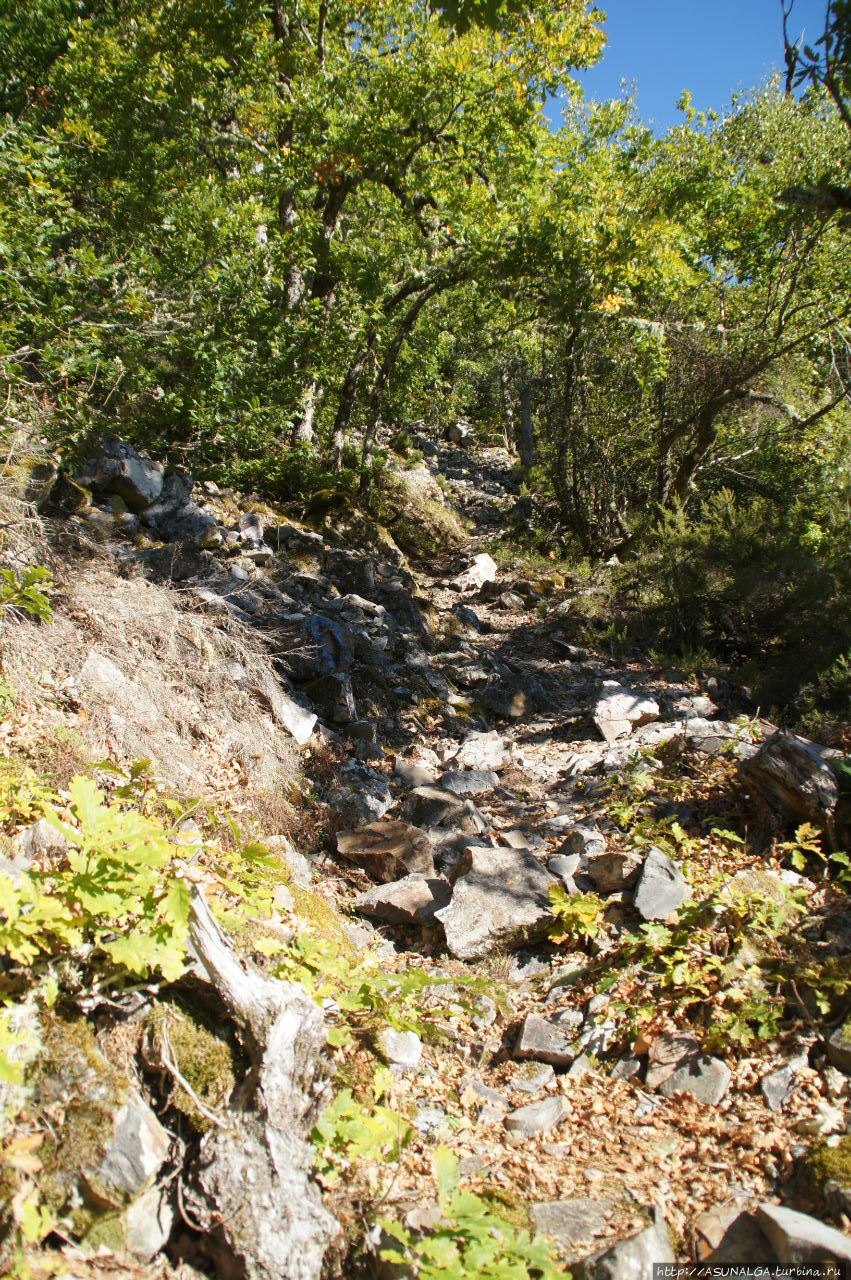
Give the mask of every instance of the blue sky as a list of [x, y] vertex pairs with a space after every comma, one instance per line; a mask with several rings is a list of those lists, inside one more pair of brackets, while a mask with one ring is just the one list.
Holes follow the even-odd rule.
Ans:
[[[782, 14], [780, 0], [597, 0], [597, 7], [606, 12], [607, 45], [600, 62], [580, 77], [587, 95], [599, 99], [619, 96], [622, 78], [637, 84], [639, 116], [659, 133], [683, 118], [674, 106], [683, 89], [690, 89], [695, 108], [722, 108], [736, 88], [750, 87], [764, 79], [774, 69], [783, 70]], [[804, 28], [809, 43], [823, 31], [825, 0], [795, 0], [789, 32], [797, 37]], [[547, 113], [557, 126], [561, 120], [557, 102], [551, 102]]]

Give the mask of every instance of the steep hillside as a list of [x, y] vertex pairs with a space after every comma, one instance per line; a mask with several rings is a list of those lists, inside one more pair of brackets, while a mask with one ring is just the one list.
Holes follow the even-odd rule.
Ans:
[[[1, 1261], [15, 1275], [301, 1278], [578, 1275], [650, 1280], [654, 1261], [757, 1265], [851, 1259], [851, 1140], [846, 1135], [851, 918], [847, 909], [848, 757], [767, 724], [733, 683], [666, 669], [635, 650], [618, 658], [587, 648], [581, 605], [597, 587], [570, 566], [504, 550], [526, 515], [508, 454], [458, 430], [456, 445], [425, 433], [413, 442], [424, 461], [396, 459], [362, 507], [337, 490], [282, 507], [189, 476], [106, 436], [73, 478], [31, 460], [7, 459], [2, 601], [2, 876], [0, 886]], [[27, 585], [33, 563], [51, 576]]]

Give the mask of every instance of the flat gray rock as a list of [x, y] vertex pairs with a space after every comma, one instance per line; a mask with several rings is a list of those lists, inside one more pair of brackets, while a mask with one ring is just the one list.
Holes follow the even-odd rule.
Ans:
[[793, 1267], [815, 1266], [824, 1261], [851, 1263], [851, 1238], [813, 1217], [778, 1205], [763, 1203], [757, 1207], [757, 1220], [781, 1263]]
[[153, 1112], [140, 1097], [130, 1097], [115, 1114], [113, 1135], [98, 1172], [99, 1177], [106, 1185], [135, 1197], [156, 1176], [168, 1157], [171, 1143], [170, 1137]]
[[78, 676], [78, 683], [95, 693], [112, 707], [146, 729], [153, 730], [159, 721], [159, 712], [153, 697], [143, 688], [130, 679], [107, 657], [91, 649]]
[[617, 1243], [604, 1251], [592, 1255], [572, 1268], [574, 1280], [653, 1280], [655, 1263], [660, 1266], [675, 1263], [675, 1257], [664, 1221], [658, 1213], [654, 1211], [654, 1221], [640, 1232]]
[[691, 895], [690, 886], [674, 862], [653, 845], [649, 847], [635, 892], [634, 906], [645, 921], [664, 919], [679, 908]]
[[435, 914], [445, 930], [448, 949], [457, 958], [467, 960], [479, 959], [500, 946], [512, 948], [545, 937], [554, 918], [549, 906], [548, 889], [555, 879], [531, 854], [521, 851], [476, 846], [465, 851], [459, 860], [451, 903]]
[[448, 823], [464, 809], [463, 797], [440, 787], [428, 785], [415, 787], [406, 798], [403, 808], [406, 818], [418, 826], [438, 826]]
[[627, 736], [637, 727], [658, 719], [660, 714], [659, 706], [654, 700], [647, 698], [616, 681], [607, 680], [603, 682], [602, 691], [594, 710], [594, 721], [606, 742], [611, 743], [622, 737]]
[[411, 875], [399, 880], [377, 886], [355, 897], [356, 911], [365, 917], [391, 923], [425, 923], [433, 919], [436, 911], [448, 905], [451, 897], [451, 888], [448, 881], [440, 877], [430, 877]]
[[492, 769], [469, 769], [467, 770], [451, 770], [444, 773], [441, 778], [441, 787], [459, 796], [470, 795], [480, 795], [491, 791], [501, 784], [498, 776]]
[[577, 1256], [601, 1234], [606, 1231], [607, 1217], [613, 1207], [612, 1200], [583, 1197], [575, 1198], [529, 1205], [529, 1216], [537, 1231], [558, 1241], [567, 1246], [573, 1256]]
[[684, 1059], [658, 1088], [658, 1093], [667, 1098], [673, 1098], [677, 1092], [689, 1092], [700, 1102], [710, 1105], [716, 1105], [722, 1099], [730, 1084], [731, 1073], [728, 1067], [719, 1059], [705, 1055]]
[[452, 759], [452, 763], [455, 768], [490, 769], [499, 770], [507, 763], [508, 753], [504, 740], [495, 730], [487, 732], [471, 732], [464, 740]]
[[414, 787], [431, 786], [437, 783], [436, 771], [420, 763], [397, 756], [394, 761], [393, 773], [409, 786]]
[[788, 1063], [783, 1067], [768, 1074], [760, 1079], [760, 1089], [767, 1104], [774, 1111], [780, 1110], [785, 1102], [791, 1095], [794, 1089], [796, 1077], [801, 1068], [807, 1065], [807, 1058], [803, 1056]]
[[569, 1036], [559, 1027], [536, 1014], [530, 1013], [525, 1017], [513, 1051], [513, 1058], [521, 1060], [533, 1060], [548, 1063], [555, 1067], [569, 1067], [575, 1056]]
[[505, 1128], [510, 1132], [518, 1133], [524, 1136], [533, 1136], [538, 1133], [554, 1128], [561, 1120], [566, 1112], [562, 1097], [556, 1096], [527, 1104], [509, 1113], [504, 1119]]

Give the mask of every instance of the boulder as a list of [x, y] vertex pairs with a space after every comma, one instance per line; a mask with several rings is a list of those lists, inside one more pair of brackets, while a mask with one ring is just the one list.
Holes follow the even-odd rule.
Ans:
[[499, 777], [492, 769], [468, 769], [466, 770], [451, 770], [444, 773], [441, 778], [441, 787], [459, 796], [470, 795], [479, 795], [491, 791], [499, 785]]
[[467, 735], [452, 758], [452, 763], [456, 768], [489, 769], [497, 771], [506, 765], [508, 758], [508, 751], [503, 738], [495, 730], [487, 732], [472, 732]]
[[450, 952], [459, 959], [469, 960], [482, 958], [499, 946], [508, 948], [545, 937], [554, 918], [549, 906], [548, 890], [554, 879], [531, 854], [519, 850], [473, 846], [464, 852], [459, 862], [451, 902], [434, 916], [443, 926]]
[[453, 580], [457, 588], [463, 591], [480, 589], [485, 582], [492, 582], [497, 578], [498, 566], [491, 556], [485, 552], [477, 555], [467, 569]]
[[394, 761], [393, 773], [406, 784], [412, 787], [431, 786], [437, 782], [437, 774], [435, 769], [416, 760], [409, 760], [397, 755]]
[[406, 818], [416, 825], [437, 826], [450, 822], [464, 810], [464, 798], [451, 791], [433, 786], [420, 786], [414, 788], [407, 796], [403, 807]]
[[614, 1206], [612, 1200], [581, 1197], [529, 1205], [529, 1216], [537, 1231], [558, 1241], [568, 1249], [571, 1260], [580, 1255], [600, 1235], [606, 1231], [607, 1219]]
[[740, 765], [740, 772], [749, 789], [765, 810], [773, 826], [781, 826], [786, 823], [809, 821], [825, 829], [832, 841], [834, 837], [834, 816], [839, 797], [837, 778], [832, 768], [812, 742], [779, 730], [765, 741], [755, 755]]
[[613, 680], [603, 681], [602, 692], [594, 711], [594, 721], [606, 742], [611, 743], [630, 734], [636, 727], [658, 719], [660, 712], [658, 704], [653, 700], [642, 695]]
[[114, 493], [122, 497], [131, 511], [140, 512], [158, 499], [162, 491], [164, 480], [164, 467], [142, 455], [134, 448], [114, 435], [104, 434], [98, 442], [96, 455], [85, 463], [79, 478], [81, 484], [95, 492]]
[[92, 691], [111, 707], [149, 731], [155, 728], [159, 719], [159, 712], [155, 701], [147, 691], [130, 679], [107, 657], [91, 649], [76, 680], [79, 685]]
[[569, 1067], [573, 1061], [575, 1056], [570, 1039], [560, 1027], [533, 1013], [528, 1013], [524, 1019], [512, 1055], [516, 1059], [527, 1059], [545, 1062], [557, 1067]]
[[364, 867], [369, 874], [385, 883], [402, 879], [413, 874], [433, 878], [435, 870], [432, 845], [425, 833], [419, 828], [397, 820], [380, 820], [353, 831], [340, 831], [337, 835], [337, 850], [347, 860]]
[[510, 1132], [530, 1137], [553, 1128], [563, 1119], [565, 1112], [565, 1104], [561, 1096], [553, 1096], [527, 1104], [508, 1113], [504, 1119], [505, 1128]]
[[408, 924], [427, 923], [433, 919], [436, 911], [448, 905], [451, 897], [451, 887], [444, 878], [410, 875], [398, 880], [379, 885], [355, 897], [355, 909], [365, 917], [393, 924]]
[[654, 1210], [652, 1222], [641, 1231], [600, 1252], [591, 1255], [572, 1268], [575, 1280], [654, 1280], [654, 1265], [662, 1268], [676, 1261], [664, 1220], [658, 1210]]
[[654, 845], [649, 847], [634, 895], [634, 906], [645, 921], [664, 919], [673, 912], [691, 896], [690, 886], [672, 860]]
[[816, 1267], [825, 1262], [851, 1264], [851, 1239], [839, 1231], [810, 1216], [779, 1205], [763, 1203], [757, 1207], [757, 1221], [768, 1239], [781, 1264], [791, 1267]]

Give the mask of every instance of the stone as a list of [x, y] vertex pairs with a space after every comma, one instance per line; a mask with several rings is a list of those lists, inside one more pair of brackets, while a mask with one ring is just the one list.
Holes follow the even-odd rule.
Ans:
[[645, 921], [664, 919], [679, 908], [691, 895], [690, 886], [672, 860], [654, 845], [649, 847], [634, 895], [634, 906]]
[[380, 820], [353, 831], [340, 831], [337, 835], [337, 848], [339, 853], [348, 860], [364, 867], [372, 876], [385, 882], [397, 881], [412, 874], [433, 877], [435, 871], [432, 845], [425, 833], [419, 828], [397, 820]]
[[487, 634], [492, 630], [491, 625], [487, 620], [480, 618], [472, 608], [457, 601], [452, 607], [452, 613], [463, 625], [480, 634]]
[[457, 958], [467, 960], [478, 959], [488, 954], [498, 946], [512, 947], [545, 937], [554, 918], [549, 905], [548, 890], [553, 878], [531, 854], [521, 851], [477, 846], [466, 850], [459, 860], [451, 903], [435, 914], [444, 929], [449, 950]]
[[362, 763], [351, 757], [341, 769], [342, 786], [327, 793], [326, 800], [331, 807], [354, 810], [366, 824], [382, 819], [394, 801], [394, 796], [384, 776], [368, 765]]
[[553, 1068], [549, 1063], [539, 1067], [537, 1064], [530, 1062], [525, 1069], [512, 1078], [511, 1084], [515, 1091], [527, 1094], [537, 1094], [554, 1079], [555, 1073]]
[[611, 743], [622, 737], [629, 735], [635, 728], [658, 719], [660, 714], [659, 706], [655, 701], [640, 694], [613, 680], [605, 680], [603, 684], [601, 693], [594, 710], [594, 721], [606, 742]]
[[153, 1185], [137, 1197], [122, 1215], [122, 1224], [125, 1238], [124, 1242], [127, 1249], [142, 1261], [149, 1262], [164, 1248], [171, 1234], [175, 1216], [174, 1211], [163, 1188]]
[[529, 1216], [536, 1231], [558, 1241], [570, 1251], [571, 1260], [579, 1256], [598, 1236], [606, 1231], [608, 1217], [614, 1205], [611, 1200], [583, 1197], [567, 1199], [529, 1205]]
[[266, 838], [264, 842], [286, 865], [290, 873], [290, 880], [298, 887], [309, 889], [313, 879], [313, 873], [309, 860], [301, 853], [294, 849], [287, 837], [281, 834], [277, 834]]
[[459, 590], [463, 591], [479, 589], [484, 583], [493, 581], [497, 578], [498, 566], [490, 555], [486, 553], [478, 554], [465, 571], [454, 579], [454, 583]]
[[264, 538], [264, 527], [262, 519], [257, 512], [246, 512], [241, 515], [237, 526], [241, 542], [245, 545], [257, 548], [263, 544]]
[[566, 834], [565, 840], [559, 851], [561, 854], [574, 855], [599, 855], [606, 852], [606, 840], [598, 828], [578, 825], [573, 827]]
[[684, 1060], [675, 1069], [658, 1087], [657, 1091], [664, 1097], [673, 1098], [677, 1092], [689, 1092], [700, 1102], [709, 1105], [717, 1105], [726, 1093], [731, 1080], [731, 1070], [719, 1059], [701, 1054]]
[[282, 689], [270, 672], [264, 671], [249, 678], [241, 667], [241, 675], [236, 676], [235, 682], [258, 699], [271, 713], [273, 721], [291, 735], [298, 745], [304, 745], [312, 736], [318, 722], [316, 714], [303, 706]]
[[665, 1033], [655, 1036], [649, 1047], [646, 1082], [649, 1089], [656, 1089], [669, 1077], [680, 1063], [700, 1055], [701, 1051], [700, 1043], [696, 1035], [690, 1031]]
[[562, 1096], [551, 1096], [515, 1109], [506, 1115], [503, 1122], [505, 1127], [509, 1132], [528, 1137], [553, 1129], [563, 1119], [566, 1109]]
[[763, 1076], [760, 1080], [760, 1089], [765, 1100], [770, 1109], [778, 1111], [793, 1093], [798, 1072], [808, 1064], [805, 1056], [789, 1062], [785, 1066]]
[[415, 825], [430, 826], [445, 825], [462, 812], [464, 805], [463, 798], [454, 793], [435, 786], [424, 786], [414, 788], [405, 799], [403, 810], [406, 818]]
[[422, 1043], [419, 1036], [413, 1031], [399, 1031], [387, 1026], [379, 1032], [376, 1039], [377, 1047], [388, 1063], [404, 1070], [412, 1070], [416, 1068], [422, 1055]]
[[426, 923], [432, 920], [436, 911], [448, 905], [451, 897], [451, 887], [444, 878], [411, 875], [396, 881], [379, 885], [355, 897], [355, 908], [363, 916], [393, 924], [407, 924]]
[[39, 858], [50, 860], [60, 858], [68, 848], [66, 837], [42, 817], [33, 824], [20, 830], [13, 839], [12, 846], [14, 862], [22, 869], [29, 867]]
[[575, 854], [570, 855], [558, 854], [548, 859], [547, 868], [552, 874], [560, 879], [569, 893], [577, 893], [577, 887], [573, 877], [579, 868], [580, 856]]
[[643, 864], [643, 855], [636, 850], [606, 852], [591, 856], [588, 860], [586, 870], [600, 893], [616, 893], [631, 887], [636, 883]]
[[839, 796], [837, 778], [829, 762], [823, 758], [815, 744], [807, 740], [781, 730], [767, 739], [753, 757], [741, 763], [740, 773], [746, 784], [777, 827], [787, 823], [809, 821], [827, 830], [832, 840], [834, 835], [834, 816]]
[[833, 1032], [828, 1041], [827, 1047], [829, 1060], [832, 1066], [841, 1071], [846, 1075], [851, 1075], [851, 1017], [849, 1017]]
[[397, 756], [394, 761], [393, 771], [395, 776], [399, 777], [403, 782], [412, 787], [431, 786], [437, 782], [437, 774], [435, 770], [418, 761], [410, 760]]
[[129, 1097], [115, 1114], [113, 1134], [97, 1173], [97, 1179], [108, 1187], [134, 1197], [152, 1181], [168, 1158], [171, 1138], [153, 1112], [140, 1097]]
[[495, 731], [485, 732], [472, 732], [466, 736], [459, 748], [452, 758], [452, 763], [456, 768], [489, 769], [497, 771], [507, 763], [508, 753], [503, 737]]
[[152, 526], [164, 541], [173, 541], [206, 542], [216, 527], [215, 518], [202, 510], [196, 503], [188, 500], [174, 507], [164, 507], [161, 511], [154, 507], [147, 508], [142, 517], [144, 522]]
[[750, 1201], [737, 1195], [732, 1201], [710, 1207], [695, 1217], [692, 1226], [697, 1260], [708, 1267], [733, 1268], [745, 1265], [753, 1267], [771, 1267], [776, 1264], [776, 1257], [766, 1237], [750, 1209]]
[[163, 466], [138, 453], [135, 448], [113, 435], [105, 434], [100, 437], [95, 457], [86, 461], [79, 479], [82, 485], [96, 492], [115, 493], [123, 498], [130, 510], [140, 512], [160, 497], [164, 481], [164, 470]]
[[468, 795], [479, 795], [491, 791], [500, 785], [498, 776], [492, 769], [468, 769], [464, 770], [451, 770], [444, 773], [441, 778], [441, 787], [459, 796]]
[[77, 679], [79, 684], [95, 693], [110, 706], [133, 720], [142, 727], [151, 730], [155, 728], [159, 720], [159, 711], [153, 698], [147, 691], [128, 678], [109, 658], [90, 650]]
[[504, 1112], [508, 1111], [511, 1105], [509, 1099], [502, 1094], [472, 1077], [466, 1077], [461, 1083], [459, 1091], [460, 1096], [463, 1100], [465, 1094], [472, 1093], [478, 1099]]
[[528, 1013], [524, 1019], [512, 1055], [516, 1060], [530, 1059], [547, 1063], [555, 1067], [569, 1067], [575, 1058], [570, 1039], [561, 1028], [534, 1013]]
[[768, 1239], [780, 1263], [792, 1267], [814, 1267], [823, 1262], [851, 1263], [851, 1239], [839, 1231], [808, 1215], [782, 1206], [762, 1202], [757, 1208], [757, 1221]]
[[572, 1268], [574, 1280], [654, 1280], [654, 1265], [662, 1267], [676, 1262], [664, 1220], [659, 1212], [654, 1210], [652, 1222], [640, 1232], [584, 1259]]

